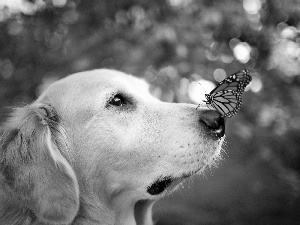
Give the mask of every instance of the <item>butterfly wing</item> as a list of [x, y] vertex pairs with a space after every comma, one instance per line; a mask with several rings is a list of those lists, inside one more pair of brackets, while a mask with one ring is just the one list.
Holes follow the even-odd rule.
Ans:
[[210, 100], [206, 102], [207, 106], [211, 109], [216, 109], [221, 113], [223, 117], [231, 117], [235, 115], [240, 109], [242, 105], [242, 94], [245, 88], [249, 83], [252, 79], [248, 70], [243, 70], [233, 74], [219, 83], [216, 88], [211, 91], [207, 98]]
[[242, 101], [241, 94], [235, 91], [229, 90], [225, 91], [220, 91], [216, 93], [214, 93], [211, 97], [211, 103], [206, 105], [210, 108], [212, 107], [221, 113], [223, 117], [231, 117], [235, 115], [238, 112], [242, 105]]
[[211, 91], [210, 94], [220, 92], [218, 91], [222, 91], [231, 90], [240, 93], [244, 92], [245, 87], [247, 86], [252, 79], [249, 70], [242, 70], [238, 72], [233, 74], [219, 83], [216, 88]]

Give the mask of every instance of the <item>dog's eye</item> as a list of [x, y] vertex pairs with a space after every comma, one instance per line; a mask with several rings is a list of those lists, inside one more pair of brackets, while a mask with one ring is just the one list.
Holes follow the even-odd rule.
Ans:
[[126, 103], [125, 99], [120, 95], [119, 94], [115, 95], [110, 101], [109, 104], [116, 106], [122, 106], [126, 104]]

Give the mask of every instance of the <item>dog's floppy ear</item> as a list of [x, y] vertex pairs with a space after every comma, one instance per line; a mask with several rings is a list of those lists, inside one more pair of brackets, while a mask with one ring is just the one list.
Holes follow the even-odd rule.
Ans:
[[[0, 206], [0, 221], [6, 221], [10, 224], [16, 224], [8, 219], [7, 215], [16, 214], [25, 218], [18, 220], [36, 220], [51, 224], [70, 224], [78, 212], [79, 204], [79, 190], [76, 176], [72, 168], [66, 159], [70, 159], [68, 155], [68, 146], [67, 136], [60, 121], [60, 117], [54, 108], [51, 105], [34, 103], [34, 104], [21, 108], [15, 110], [11, 117], [5, 125], [5, 131], [1, 138], [0, 153], [0, 180], [4, 181], [2, 185], [2, 190], [7, 196], [5, 200], [7, 207], [3, 209]], [[1, 214], [1, 210], [6, 211], [6, 216]], [[16, 220], [16, 215], [11, 220]], [[1, 183], [0, 185], [0, 195], [1, 193]]]

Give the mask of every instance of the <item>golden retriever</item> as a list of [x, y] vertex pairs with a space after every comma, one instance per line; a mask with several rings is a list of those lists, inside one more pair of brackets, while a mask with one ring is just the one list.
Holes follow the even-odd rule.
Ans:
[[224, 137], [224, 120], [218, 112], [203, 107], [196, 110], [196, 105], [162, 102], [150, 95], [146, 82], [132, 76], [113, 70], [101, 69], [74, 74], [52, 84], [35, 102], [22, 108], [15, 109], [10, 118], [4, 125], [0, 148], [0, 225], [107, 225], [111, 224], [120, 225], [152, 224], [151, 217], [151, 209], [154, 202], [173, 190], [185, 178], [202, 171], [218, 157]]

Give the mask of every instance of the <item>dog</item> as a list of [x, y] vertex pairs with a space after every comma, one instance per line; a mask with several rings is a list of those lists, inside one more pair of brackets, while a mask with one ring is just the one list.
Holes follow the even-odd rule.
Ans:
[[74, 74], [55, 82], [48, 87], [34, 103], [15, 109], [3, 126], [0, 149], [0, 225], [7, 225], [119, 225], [152, 225], [151, 210], [154, 202], [171, 192], [186, 178], [201, 172], [219, 157], [225, 132], [225, 123], [219, 112], [203, 107], [198, 108], [193, 104], [161, 102], [150, 94], [148, 84], [139, 78], [118, 71], [106, 69], [100, 69]]

